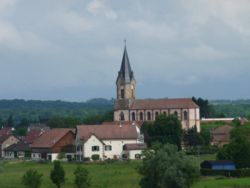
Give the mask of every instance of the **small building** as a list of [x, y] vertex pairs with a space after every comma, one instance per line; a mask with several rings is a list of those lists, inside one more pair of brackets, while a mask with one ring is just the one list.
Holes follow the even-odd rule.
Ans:
[[128, 144], [144, 144], [144, 140], [137, 125], [131, 122], [129, 124], [125, 124], [121, 123], [117, 126], [114, 122], [109, 124], [107, 123], [100, 125], [81, 125], [77, 126], [76, 137], [77, 148], [77, 152], [78, 160], [82, 160], [83, 158], [87, 158], [92, 159], [94, 155], [101, 160], [114, 159], [133, 159], [137, 157], [134, 155], [141, 155], [141, 152], [147, 147], [139, 147], [133, 148], [136, 150], [127, 150]]
[[202, 169], [220, 170], [235, 170], [236, 168], [235, 163], [231, 161], [224, 160], [221, 160], [217, 161], [206, 161], [202, 162], [200, 166], [201, 166]]
[[28, 143], [25, 143], [21, 141], [8, 147], [4, 149], [5, 154], [4, 157], [6, 159], [16, 159], [14, 158], [19, 159], [30, 158], [31, 156], [31, 150]]
[[12, 128], [8, 127], [7, 127], [0, 129], [0, 137], [6, 135], [8, 135], [12, 134]]
[[75, 151], [75, 146], [74, 148], [75, 140], [75, 136], [74, 129], [62, 128], [56, 128], [48, 131], [43, 134], [31, 144], [30, 149], [31, 147], [31, 156], [32, 160], [46, 160], [53, 161], [57, 159], [60, 153], [64, 153], [66, 158], [67, 157], [70, 161], [73, 157], [74, 159]]
[[128, 159], [140, 159], [142, 158], [141, 151], [145, 150], [146, 148], [147, 150], [147, 145], [144, 143], [138, 143], [136, 144], [125, 144], [123, 149], [124, 151], [124, 157], [128, 157]]
[[220, 147], [224, 145], [229, 143], [230, 141], [230, 133], [233, 128], [234, 127], [227, 125], [223, 125], [225, 126], [221, 126], [212, 130], [211, 133], [212, 140], [211, 143], [213, 145], [220, 146]]
[[10, 146], [19, 142], [19, 139], [15, 136], [11, 134], [6, 134], [8, 135], [4, 135], [0, 136], [0, 157], [3, 158], [5, 154], [4, 149]]

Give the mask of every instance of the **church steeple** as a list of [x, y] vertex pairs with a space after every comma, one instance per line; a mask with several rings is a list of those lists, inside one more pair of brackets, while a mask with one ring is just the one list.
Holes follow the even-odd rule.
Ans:
[[135, 89], [136, 83], [133, 72], [131, 68], [126, 46], [126, 41], [125, 44], [122, 61], [121, 65], [120, 70], [118, 73], [117, 82], [116, 80], [117, 90], [117, 99], [135, 99]]
[[126, 83], [130, 83], [131, 81], [134, 77], [133, 72], [131, 68], [129, 59], [126, 47], [126, 43], [125, 46], [123, 55], [122, 62], [119, 73], [118, 74], [118, 78], [116, 79], [119, 79], [125, 82]]

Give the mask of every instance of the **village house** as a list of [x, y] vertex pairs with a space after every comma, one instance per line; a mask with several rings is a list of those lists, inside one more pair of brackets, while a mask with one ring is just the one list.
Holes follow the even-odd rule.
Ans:
[[131, 67], [126, 48], [125, 46], [120, 70], [116, 81], [117, 92], [117, 99], [115, 103], [114, 112], [114, 121], [154, 121], [158, 115], [162, 114], [167, 115], [173, 114], [177, 116], [180, 121], [182, 125], [182, 129], [186, 130], [196, 126], [199, 133], [200, 131], [200, 110], [199, 106], [195, 104], [191, 98], [170, 99], [166, 98], [162, 99], [136, 99], [136, 82], [134, 74]]
[[77, 159], [81, 161], [85, 158], [86, 159], [93, 159], [94, 155], [98, 159], [102, 160], [113, 159], [131, 159], [140, 158], [142, 150], [146, 149], [146, 145], [144, 144], [144, 140], [141, 134], [140, 130], [136, 124], [132, 122], [121, 123], [117, 124], [119, 122], [110, 122], [112, 123], [107, 123], [100, 125], [81, 125], [77, 126], [76, 135], [77, 155]]
[[62, 128], [56, 128], [48, 131], [43, 134], [30, 145], [31, 151], [31, 156], [32, 160], [46, 160], [53, 161], [57, 159], [60, 153], [64, 153], [68, 160], [72, 160], [74, 158], [75, 154], [75, 146], [74, 148], [75, 140], [75, 131], [74, 129]]
[[1, 158], [5, 157], [5, 153], [4, 149], [10, 146], [19, 142], [19, 139], [15, 136], [11, 134], [7, 134], [0, 136], [0, 152], [1, 150], [0, 156]]
[[211, 145], [214, 145], [222, 147], [224, 145], [229, 143], [230, 141], [230, 133], [233, 128], [234, 127], [227, 125], [223, 125], [225, 126], [221, 126], [212, 130], [211, 131], [211, 136], [212, 138]]
[[4, 156], [5, 159], [20, 159], [31, 158], [31, 150], [28, 143], [23, 143], [25, 142], [21, 141], [15, 144], [13, 144], [6, 148], [4, 150], [5, 155]]

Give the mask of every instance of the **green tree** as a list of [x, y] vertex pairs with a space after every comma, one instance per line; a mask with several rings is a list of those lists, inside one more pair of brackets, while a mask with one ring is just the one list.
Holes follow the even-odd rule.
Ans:
[[23, 175], [22, 180], [22, 184], [26, 186], [28, 188], [39, 188], [41, 186], [42, 180], [42, 176], [44, 175], [40, 174], [37, 170], [29, 170]]
[[199, 175], [199, 165], [193, 157], [186, 155], [183, 151], [178, 151], [176, 146], [168, 144], [166, 144], [163, 148], [159, 150], [154, 152], [150, 152], [150, 151], [146, 153], [146, 157], [143, 159], [143, 163], [139, 170], [143, 177], [140, 182], [141, 188], [188, 188], [198, 179]]
[[229, 144], [224, 146], [222, 149], [220, 149], [217, 155], [217, 159], [222, 160], [233, 160], [238, 168], [250, 168], [250, 138], [249, 140], [250, 132], [250, 127], [248, 126], [242, 126], [235, 128], [231, 133], [231, 140]]
[[200, 133], [201, 136], [203, 141], [203, 145], [208, 146], [210, 145], [211, 141], [212, 138], [211, 133], [209, 129], [202, 129]]
[[209, 106], [209, 101], [205, 99], [192, 97], [192, 99], [200, 108], [200, 117], [204, 117], [206, 118], [211, 116], [214, 112], [214, 110], [212, 106], [210, 104]]
[[54, 168], [52, 170], [50, 174], [50, 177], [52, 181], [57, 187], [58, 188], [60, 188], [63, 183], [64, 185], [65, 181], [65, 172], [62, 166], [61, 165], [60, 161], [54, 161]]
[[178, 148], [181, 148], [181, 144], [182, 134], [181, 124], [177, 117], [174, 115], [164, 116], [166, 115], [159, 115], [153, 124], [145, 124], [143, 130], [145, 134], [146, 132], [147, 138], [147, 142], [148, 140], [149, 145], [155, 142], [158, 142], [163, 144], [168, 143], [174, 144], [178, 146]]
[[192, 147], [196, 146], [200, 146], [203, 145], [203, 141], [204, 143], [202, 136], [201, 137], [200, 133], [197, 132], [197, 130], [196, 126], [192, 128], [187, 130], [187, 131], [184, 132], [184, 141], [187, 145]]
[[233, 126], [237, 126], [235, 127], [241, 126], [241, 122], [239, 118], [234, 118], [232, 122]]
[[86, 188], [90, 187], [90, 185], [89, 172], [84, 168], [79, 165], [79, 167], [78, 165], [74, 172], [75, 178], [74, 182], [76, 187], [77, 188]]

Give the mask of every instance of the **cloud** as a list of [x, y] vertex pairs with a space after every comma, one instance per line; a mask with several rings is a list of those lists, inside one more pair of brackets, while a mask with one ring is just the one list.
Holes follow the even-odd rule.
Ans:
[[166, 24], [164, 23], [150, 23], [146, 21], [142, 20], [138, 21], [129, 21], [127, 24], [129, 29], [131, 29], [137, 35], [145, 39], [149, 38], [153, 39], [166, 40], [173, 40], [176, 36], [176, 34], [174, 30]]
[[69, 11], [67, 12], [63, 12], [58, 15], [56, 19], [56, 22], [65, 29], [65, 31], [75, 34], [76, 33], [80, 33], [89, 30], [93, 28], [95, 24], [91, 21], [84, 17], [78, 13], [74, 11]]
[[17, 0], [0, 0], [0, 10], [3, 10], [16, 4]]
[[24, 51], [24, 50], [33, 51], [37, 50], [35, 51], [46, 49], [51, 45], [50, 42], [47, 41], [36, 34], [30, 31], [19, 31], [16, 27], [11, 24], [7, 22], [0, 22], [0, 44], [4, 45], [4, 46], [12, 49]]
[[116, 20], [117, 19], [117, 15], [114, 10], [113, 11], [110, 7], [109, 8], [106, 4], [105, 0], [92, 0], [87, 6], [87, 10], [94, 15], [103, 15], [108, 19], [112, 20]]

